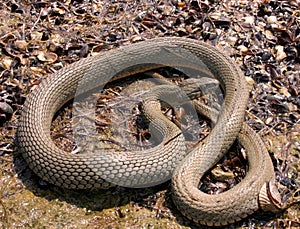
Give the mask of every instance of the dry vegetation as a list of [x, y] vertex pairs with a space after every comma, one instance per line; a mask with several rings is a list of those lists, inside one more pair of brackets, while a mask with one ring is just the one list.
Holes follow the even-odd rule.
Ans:
[[[300, 1], [262, 0], [247, 1], [223, 0], [172, 0], [152, 1], [148, 0], [112, 1], [105, 0], [93, 1], [68, 0], [62, 1], [35, 1], [1, 0], [0, 5], [0, 159], [0, 227], [7, 228], [199, 228], [178, 212], [172, 202], [168, 183], [152, 188], [135, 190], [120, 188], [83, 192], [64, 190], [45, 183], [32, 173], [18, 151], [15, 138], [20, 111], [27, 96], [42, 79], [66, 65], [87, 56], [99, 54], [104, 50], [160, 36], [181, 36], [202, 40], [217, 47], [232, 57], [247, 76], [252, 77], [255, 82], [248, 107], [246, 120], [264, 139], [274, 163], [277, 181], [284, 201], [299, 199], [300, 178], [300, 111]], [[226, 228], [299, 228], [300, 213], [299, 202], [277, 215], [267, 214], [259, 212], [241, 222]], [[69, 105], [55, 120], [52, 127], [56, 141], [63, 143], [60, 147], [71, 147], [68, 139], [69, 129], [68, 119]], [[107, 95], [110, 99], [123, 85], [113, 86]]]

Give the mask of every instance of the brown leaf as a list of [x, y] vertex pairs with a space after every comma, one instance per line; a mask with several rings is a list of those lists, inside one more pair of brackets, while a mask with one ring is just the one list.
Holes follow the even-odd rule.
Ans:
[[11, 68], [13, 61], [13, 59], [12, 58], [8, 56], [4, 56], [2, 59], [2, 65], [5, 69], [9, 70]]
[[39, 52], [38, 53], [37, 57], [40, 61], [45, 62], [47, 62], [52, 63], [56, 61], [58, 57], [57, 54], [56, 54], [52, 52], [47, 52], [41, 51]]
[[28, 43], [24, 40], [16, 40], [15, 43], [16, 47], [20, 50], [24, 51], [27, 50], [28, 46]]

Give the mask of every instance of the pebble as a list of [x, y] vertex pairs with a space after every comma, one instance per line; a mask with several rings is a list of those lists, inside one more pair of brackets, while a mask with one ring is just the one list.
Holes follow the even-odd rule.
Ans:
[[268, 117], [265, 122], [266, 125], [268, 125], [272, 123], [274, 119], [273, 117]]
[[13, 110], [11, 106], [5, 102], [0, 102], [0, 113], [8, 114], [12, 114], [13, 112]]
[[244, 22], [245, 23], [251, 25], [253, 25], [255, 20], [254, 21], [254, 16], [247, 16], [243, 18]]
[[229, 38], [228, 36], [227, 43], [228, 43], [233, 46], [235, 45], [238, 39], [237, 37], [230, 36]]
[[277, 17], [275, 16], [271, 16], [267, 17], [267, 21], [270, 25], [271, 24], [277, 23]]
[[268, 40], [272, 40], [276, 41], [277, 39], [270, 30], [266, 30], [265, 33], [265, 35]]
[[244, 53], [248, 51], [248, 48], [247, 47], [243, 45], [240, 45], [236, 48], [241, 52], [239, 53]]
[[280, 45], [276, 45], [278, 46], [275, 46], [276, 56], [276, 60], [280, 61], [281, 60], [282, 60], [287, 56], [285, 52], [284, 51], [284, 47]]

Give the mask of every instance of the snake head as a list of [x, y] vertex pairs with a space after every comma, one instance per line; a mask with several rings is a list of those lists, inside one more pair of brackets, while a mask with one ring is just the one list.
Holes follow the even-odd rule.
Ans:
[[207, 77], [203, 77], [199, 78], [190, 78], [186, 79], [178, 85], [187, 93], [188, 97], [192, 98], [192, 99], [197, 97], [200, 95], [198, 94], [203, 94], [210, 93], [212, 89], [214, 90], [218, 89], [220, 84], [218, 80], [216, 79], [211, 78]]
[[276, 213], [282, 210], [283, 206], [281, 201], [281, 197], [279, 192], [276, 186], [273, 181], [269, 181], [271, 182], [265, 182], [260, 191], [259, 196], [259, 204], [262, 210], [264, 211], [268, 211]]

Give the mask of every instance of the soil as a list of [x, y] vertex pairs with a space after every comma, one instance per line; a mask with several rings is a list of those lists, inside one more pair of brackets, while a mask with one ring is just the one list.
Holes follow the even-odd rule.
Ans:
[[[152, 1], [148, 0], [112, 1], [104, 0], [94, 1], [72, 0], [59, 1], [3, 0], [0, 4], [0, 190], [0, 227], [5, 228], [207, 228], [194, 223], [181, 215], [172, 201], [169, 182], [151, 188], [141, 189], [131, 189], [119, 187], [103, 190], [89, 190], [85, 191], [67, 190], [46, 183], [32, 172], [19, 152], [15, 137], [22, 106], [28, 95], [46, 77], [67, 65], [85, 57], [100, 54], [106, 50], [152, 38], [174, 36], [191, 38], [204, 41], [215, 46], [232, 58], [247, 76], [252, 78], [254, 83], [246, 113], [246, 121], [261, 136], [267, 147], [274, 164], [276, 179], [283, 202], [291, 205], [278, 214], [265, 213], [260, 210], [242, 221], [222, 228], [300, 228], [300, 210], [299, 206], [300, 184], [300, 44], [300, 1], [264, 0], [245, 1], [225, 0], [172, 0]], [[126, 110], [122, 106], [123, 115], [118, 118], [117, 109], [111, 109], [112, 105], [120, 104], [119, 100], [131, 98], [126, 93], [136, 87], [128, 82], [120, 82], [116, 85], [109, 85], [98, 100], [98, 116], [96, 120], [103, 143], [102, 148], [143, 149], [152, 146], [148, 139], [148, 128], [136, 128], [136, 119], [140, 114], [138, 109], [139, 95], [133, 93], [132, 108]], [[204, 180], [204, 188], [207, 192], [216, 193], [223, 191], [243, 177], [246, 170], [245, 166], [240, 165], [245, 159], [242, 149], [236, 144]], [[59, 111], [51, 126], [53, 140], [59, 147], [69, 152], [76, 150], [70, 120], [72, 109], [72, 102]], [[130, 137], [124, 139], [112, 137], [109, 126], [115, 126], [125, 118], [127, 123], [122, 130], [127, 131]], [[209, 125], [205, 122], [201, 122], [202, 133], [197, 134], [204, 138], [209, 132]], [[162, 70], [162, 74], [171, 75], [170, 80], [176, 81], [176, 71]], [[187, 136], [196, 135], [190, 125], [185, 127], [191, 131]], [[197, 140], [191, 138], [190, 147]]]

